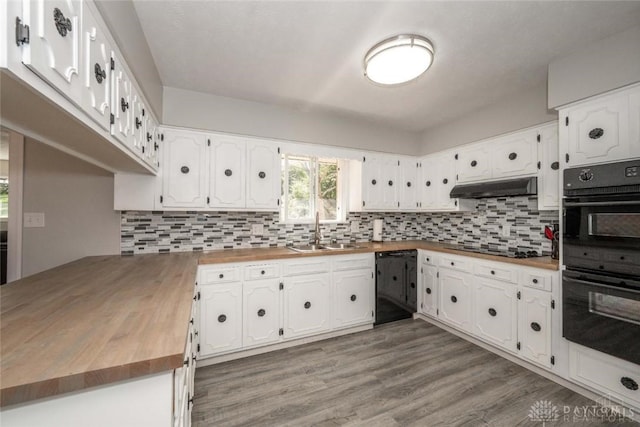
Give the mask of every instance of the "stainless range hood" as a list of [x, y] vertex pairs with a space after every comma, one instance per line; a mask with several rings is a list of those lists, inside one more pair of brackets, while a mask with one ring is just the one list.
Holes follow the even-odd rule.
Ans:
[[450, 198], [477, 199], [495, 197], [537, 195], [537, 177], [530, 177], [528, 178], [520, 178], [501, 181], [488, 182], [469, 184], [456, 185], [452, 190], [450, 194]]

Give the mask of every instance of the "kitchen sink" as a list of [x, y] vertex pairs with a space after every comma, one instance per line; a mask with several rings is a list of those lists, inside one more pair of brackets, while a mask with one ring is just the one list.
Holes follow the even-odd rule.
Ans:
[[323, 246], [311, 244], [310, 245], [306, 245], [292, 246], [288, 247], [288, 249], [298, 252], [304, 253], [320, 251], [324, 249], [324, 246]]
[[322, 245], [321, 247], [328, 250], [339, 250], [356, 249], [360, 248], [360, 246], [356, 244], [344, 243], [335, 243], [337, 244]]

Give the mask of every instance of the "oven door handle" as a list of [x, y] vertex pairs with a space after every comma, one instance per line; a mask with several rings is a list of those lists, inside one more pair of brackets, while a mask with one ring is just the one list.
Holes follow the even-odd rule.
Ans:
[[637, 200], [613, 201], [591, 202], [573, 202], [564, 200], [562, 204], [566, 207], [579, 207], [602, 206], [621, 206], [640, 205], [640, 202]]
[[564, 275], [563, 280], [594, 286], [605, 288], [613, 290], [620, 292], [626, 292], [638, 295], [640, 295], [640, 289], [621, 288], [617, 286], [612, 285], [594, 281], [589, 281], [576, 278], [572, 277], [573, 276]]

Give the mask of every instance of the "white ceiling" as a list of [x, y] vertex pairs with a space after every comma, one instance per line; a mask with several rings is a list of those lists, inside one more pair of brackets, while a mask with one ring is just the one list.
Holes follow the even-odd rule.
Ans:
[[[575, 48], [618, 32], [640, 23], [640, 1], [622, 2], [546, 1], [468, 2], [446, 1], [435, 2], [377, 1], [330, 2], [316, 1], [156, 1], [134, 1], [137, 13], [158, 69], [163, 85], [310, 111], [330, 111], [380, 122], [393, 127], [416, 132], [456, 118], [506, 97], [546, 82], [547, 64], [554, 58], [570, 53]], [[400, 33], [416, 33], [430, 38], [436, 47], [433, 67], [418, 80], [404, 86], [391, 88], [373, 85], [362, 74], [362, 59], [368, 48], [381, 40]]]

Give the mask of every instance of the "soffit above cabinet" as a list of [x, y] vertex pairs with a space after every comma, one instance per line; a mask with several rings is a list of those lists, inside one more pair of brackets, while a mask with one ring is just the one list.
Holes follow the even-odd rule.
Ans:
[[[578, 48], [636, 25], [640, 19], [640, 2], [309, 2], [220, 2], [134, 1], [134, 6], [164, 86], [295, 108], [306, 111], [331, 111], [375, 121], [396, 128], [417, 132], [464, 115], [545, 82], [549, 62]], [[431, 39], [436, 50], [433, 66], [415, 82], [392, 88], [376, 86], [363, 77], [362, 58], [372, 45], [392, 35], [414, 31]]]

